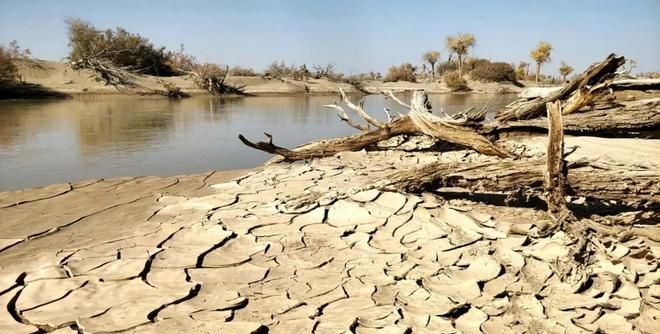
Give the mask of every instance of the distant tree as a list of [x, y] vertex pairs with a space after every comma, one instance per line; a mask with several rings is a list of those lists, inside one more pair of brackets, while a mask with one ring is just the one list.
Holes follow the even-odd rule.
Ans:
[[458, 73], [461, 77], [463, 73], [462, 70], [463, 62], [463, 58], [469, 54], [471, 48], [473, 48], [476, 43], [476, 39], [473, 34], [467, 33], [463, 33], [455, 36], [448, 36], [446, 39], [447, 48], [449, 49], [451, 53], [456, 54], [458, 61]]
[[440, 56], [440, 52], [432, 50], [423, 54], [423, 60], [429, 63], [431, 66], [432, 77], [435, 78], [435, 65], [438, 60]]
[[476, 80], [490, 82], [516, 82], [516, 72], [511, 64], [502, 62], [493, 62], [483, 59], [476, 59], [471, 61], [472, 68], [471, 68], [469, 73], [471, 77]]
[[535, 81], [539, 83], [540, 76], [540, 72], [542, 64], [549, 62], [551, 59], [551, 52], [553, 48], [551, 44], [544, 41], [540, 41], [536, 48], [532, 50], [530, 54], [531, 58], [535, 61], [537, 66], [536, 69], [536, 74]]
[[389, 68], [387, 74], [383, 80], [385, 82], [391, 82], [402, 81], [415, 82], [416, 78], [415, 74], [416, 68], [412, 64], [408, 63], [404, 63], [398, 66], [393, 66]]
[[156, 47], [146, 38], [130, 32], [123, 28], [118, 27], [114, 30], [109, 29], [99, 30], [90, 23], [79, 18], [68, 18], [66, 21], [70, 52], [69, 57], [72, 63], [76, 63], [88, 58], [104, 59], [119, 67], [129, 68], [133, 71], [148, 74], [169, 76], [177, 73], [172, 67], [172, 53], [166, 51], [164, 47]]
[[30, 57], [31, 53], [29, 49], [22, 49], [16, 40], [12, 40], [7, 46], [0, 45], [0, 85], [11, 83], [18, 81], [20, 81], [18, 64]]
[[516, 74], [519, 80], [525, 80], [528, 78], [529, 74], [529, 63], [522, 61], [517, 65], [516, 70]]
[[313, 78], [317, 79], [326, 78], [332, 77], [334, 74], [334, 69], [335, 65], [331, 63], [328, 63], [324, 65], [319, 64], [311, 66], [313, 70], [312, 74]]
[[566, 81], [566, 77], [571, 74], [574, 70], [573, 68], [563, 61], [562, 61], [560, 66], [559, 71], [562, 76], [562, 81], [564, 82]]
[[452, 71], [444, 74], [444, 80], [447, 86], [453, 91], [469, 91], [470, 89], [468, 85], [466, 80], [456, 71]]

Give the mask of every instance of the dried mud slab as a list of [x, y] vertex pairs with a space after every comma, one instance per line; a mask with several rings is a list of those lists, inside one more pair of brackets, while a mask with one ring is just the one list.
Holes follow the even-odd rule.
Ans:
[[[1, 194], [0, 214], [8, 215], [12, 233], [0, 241], [0, 333], [52, 332], [197, 333], [467, 333], [539, 332], [548, 333], [655, 333], [660, 305], [659, 243], [638, 236], [624, 241], [607, 237], [585, 268], [586, 275], [576, 282], [561, 282], [558, 267], [569, 262], [570, 240], [562, 233], [540, 238], [516, 233], [532, 230], [540, 213], [533, 209], [472, 209], [458, 201], [446, 201], [430, 193], [418, 195], [370, 189], [366, 186], [392, 172], [392, 166], [410, 166], [440, 157], [392, 151], [344, 154], [304, 163], [272, 165], [233, 180], [210, 185], [212, 174], [175, 178], [126, 178], [72, 185], [59, 185], [13, 194]], [[36, 223], [34, 231], [54, 230], [35, 238], [27, 225], [36, 219], [34, 214], [53, 216], [53, 221]], [[443, 152], [442, 159], [461, 161], [465, 152]], [[60, 205], [71, 200], [86, 207], [78, 211], [71, 205]]]

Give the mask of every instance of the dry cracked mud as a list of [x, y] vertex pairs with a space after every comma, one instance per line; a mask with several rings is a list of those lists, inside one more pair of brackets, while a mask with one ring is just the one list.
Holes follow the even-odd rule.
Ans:
[[[657, 333], [660, 328], [659, 244], [643, 238], [601, 239], [602, 250], [583, 276], [571, 282], [560, 281], [557, 271], [568, 261], [570, 241], [562, 232], [540, 239], [521, 234], [521, 230], [533, 230], [538, 211], [528, 208], [495, 210], [455, 200], [447, 202], [431, 194], [405, 194], [362, 188], [398, 168], [437, 160], [440, 153], [414, 154], [398, 151], [346, 153], [309, 162], [271, 165], [238, 178], [212, 173], [174, 178], [145, 177], [103, 180], [52, 186], [18, 192], [0, 193], [1, 238], [0, 243], [0, 333], [328, 333]], [[445, 153], [443, 159], [465, 159], [465, 151]]]

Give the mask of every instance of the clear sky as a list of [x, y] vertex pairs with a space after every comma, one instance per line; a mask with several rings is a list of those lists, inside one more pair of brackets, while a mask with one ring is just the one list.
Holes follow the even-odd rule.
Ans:
[[298, 64], [335, 63], [338, 69], [347, 73], [374, 71], [385, 72], [390, 65], [405, 62], [421, 65], [421, 54], [430, 49], [445, 50], [444, 36], [461, 32], [472, 32], [478, 40], [473, 55], [508, 62], [529, 61], [529, 51], [542, 39], [554, 45], [552, 61], [542, 72], [556, 74], [560, 61], [564, 60], [580, 71], [593, 62], [600, 60], [612, 51], [638, 61], [637, 71], [660, 71], [660, 0], [516, 1], [451, 1], [301, 0], [168, 1], [125, 0], [97, 1], [0, 0], [0, 43], [6, 44], [13, 39], [32, 50], [35, 57], [56, 60], [67, 55], [67, 44], [64, 18], [71, 16], [83, 18], [100, 28], [120, 26], [149, 38], [155, 44], [177, 49], [180, 43], [199, 59], [231, 65], [243, 65], [260, 70], [276, 59]]

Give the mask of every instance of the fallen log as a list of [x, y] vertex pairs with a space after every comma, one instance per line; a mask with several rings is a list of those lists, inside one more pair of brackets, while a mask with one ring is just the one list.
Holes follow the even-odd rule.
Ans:
[[626, 90], [638, 90], [642, 91], [653, 90], [660, 90], [660, 79], [625, 79], [621, 80], [614, 80], [610, 86], [614, 90], [619, 90], [617, 91]]
[[612, 79], [618, 68], [625, 63], [624, 57], [618, 56], [611, 54], [603, 61], [593, 65], [580, 75], [572, 80], [568, 85], [561, 90], [552, 93], [545, 97], [538, 97], [530, 101], [523, 100], [516, 101], [510, 104], [499, 112], [496, 116], [496, 120], [503, 122], [536, 118], [543, 115], [547, 103], [559, 100], [566, 100], [576, 91], [582, 93], [577, 93], [583, 97], [575, 100], [564, 112], [569, 114], [573, 109], [578, 110], [592, 99], [588, 93], [589, 89], [599, 83]]
[[[660, 129], [660, 98], [654, 98], [628, 102], [622, 102], [622, 106], [616, 106], [612, 108], [595, 110], [566, 115], [563, 118], [564, 131], [568, 134], [590, 135], [601, 134], [611, 134], [623, 132], [652, 130]], [[506, 132], [525, 132], [542, 130], [547, 132], [548, 126], [548, 121], [544, 118], [524, 120], [493, 124], [484, 126], [484, 132], [490, 134]]]
[[[352, 121], [339, 105], [328, 105], [329, 108], [340, 110], [339, 117], [353, 127], [364, 131], [359, 134], [339, 138], [316, 141], [303, 145], [291, 150], [274, 145], [271, 136], [267, 135], [269, 141], [253, 143], [241, 134], [238, 139], [249, 147], [281, 156], [269, 162], [277, 162], [282, 160], [291, 161], [330, 156], [343, 151], [358, 151], [375, 145], [379, 142], [384, 141], [399, 135], [427, 135], [436, 139], [470, 148], [483, 154], [501, 157], [508, 157], [512, 155], [496, 145], [475, 130], [471, 117], [456, 119], [452, 117], [439, 117], [431, 114], [427, 96], [421, 91], [414, 92], [411, 101], [409, 113], [388, 122], [381, 122], [368, 115], [361, 107], [350, 102], [344, 93], [340, 89], [344, 103], [366, 121], [368, 125], [362, 125]], [[370, 130], [369, 125], [375, 126], [376, 130]]]
[[[496, 162], [464, 164], [439, 162], [412, 169], [394, 173], [374, 183], [374, 187], [385, 190], [408, 192], [420, 192], [442, 188], [460, 188], [471, 194], [497, 193], [509, 196], [510, 200], [527, 202], [532, 198], [543, 198], [544, 186], [544, 175], [546, 171], [546, 159], [534, 159], [532, 160], [504, 160]], [[634, 210], [660, 210], [660, 172], [656, 166], [622, 165], [605, 162], [581, 160], [568, 165], [567, 182], [569, 186], [566, 190], [567, 195], [611, 204], [615, 203]]]

